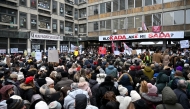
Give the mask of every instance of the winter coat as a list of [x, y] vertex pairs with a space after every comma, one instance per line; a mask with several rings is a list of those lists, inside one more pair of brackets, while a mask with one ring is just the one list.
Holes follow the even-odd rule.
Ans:
[[45, 84], [46, 84], [46, 82], [45, 78], [39, 78], [35, 81], [38, 83], [39, 87], [40, 87]]
[[104, 82], [105, 78], [107, 75], [103, 73], [98, 74], [96, 75], [97, 77], [96, 82], [97, 80], [98, 84], [102, 84], [100, 83]]
[[92, 93], [90, 87], [89, 88], [89, 83], [87, 82], [82, 82], [78, 83], [78, 88], [88, 92], [88, 94], [91, 98], [92, 97]]
[[90, 102], [92, 105], [97, 106], [96, 99], [96, 94], [98, 90], [99, 86], [98, 82], [95, 80], [90, 79], [89, 81], [90, 87], [92, 93], [92, 97], [90, 98]]
[[20, 89], [18, 85], [16, 84], [17, 83], [12, 80], [8, 79], [5, 81], [5, 85], [13, 85], [14, 95], [16, 95], [20, 96]]
[[161, 94], [157, 95], [158, 94], [145, 93], [140, 94], [142, 95], [142, 100], [143, 98], [146, 102], [149, 108], [150, 109], [155, 109], [157, 105], [161, 104], [162, 102], [162, 95]]
[[22, 95], [21, 95], [24, 100], [32, 101], [31, 100], [32, 97], [35, 93], [36, 95], [36, 90], [35, 86], [28, 84], [23, 83], [19, 85], [21, 86], [20, 87]]
[[102, 106], [101, 105], [101, 100], [107, 91], [113, 91], [114, 92], [116, 96], [120, 94], [119, 93], [115, 86], [114, 87], [114, 82], [110, 82], [106, 81], [102, 83], [99, 85], [99, 88], [96, 94], [96, 99], [98, 107]]
[[45, 85], [44, 83], [44, 85], [40, 87], [40, 92], [42, 95], [46, 95], [55, 93], [57, 91], [53, 88], [49, 88], [46, 83]]
[[64, 109], [75, 109], [75, 98], [77, 94], [85, 94], [89, 100], [88, 92], [81, 89], [77, 89], [73, 91], [68, 94], [64, 99], [64, 106], [63, 104]]
[[158, 94], [161, 94], [162, 92], [162, 91], [167, 84], [168, 82], [169, 84], [169, 78], [166, 74], [162, 73], [158, 73], [160, 74], [157, 76], [156, 82], [156, 86], [158, 90]]
[[33, 76], [37, 73], [37, 69], [35, 68], [30, 68], [27, 73], [27, 77], [32, 76]]
[[109, 66], [105, 69], [105, 73], [109, 76], [112, 76], [113, 78], [117, 78], [117, 69], [112, 65], [108, 65]]
[[171, 62], [169, 60], [170, 56], [168, 55], [164, 55], [163, 58], [163, 65], [165, 66], [169, 66], [167, 65]]
[[117, 101], [120, 103], [119, 109], [127, 109], [128, 106], [131, 101], [131, 97], [127, 96], [116, 96]]
[[184, 91], [180, 89], [175, 89], [174, 92], [176, 95], [178, 99], [178, 103], [180, 103], [183, 107], [185, 109], [190, 109], [190, 106], [188, 98], [185, 91]]
[[0, 102], [0, 109], [7, 109], [7, 107], [6, 100], [4, 100]]
[[12, 86], [14, 85], [7, 85], [3, 86], [0, 90], [0, 93], [2, 97], [1, 101], [4, 100], [5, 100], [9, 99], [10, 96], [8, 94], [8, 90], [14, 87]]
[[144, 75], [148, 77], [150, 81], [152, 79], [154, 74], [154, 70], [150, 69], [152, 68], [148, 66], [146, 66], [143, 70]]
[[70, 85], [74, 82], [66, 77], [65, 77], [60, 80], [62, 81], [57, 82], [57, 85], [56, 83], [55, 88], [57, 91], [61, 89], [61, 87], [70, 87]]
[[161, 63], [163, 59], [162, 55], [159, 53], [154, 53], [152, 57], [152, 62]]
[[183, 109], [182, 105], [176, 102], [178, 101], [178, 100], [176, 95], [172, 89], [168, 87], [165, 87], [162, 92], [162, 98], [163, 104], [157, 105], [156, 109], [164, 109], [164, 106], [162, 105], [165, 105], [166, 109]]
[[118, 84], [123, 86], [124, 87], [128, 89], [128, 94], [129, 96], [132, 89], [133, 91], [133, 87], [132, 84], [133, 86], [133, 81], [130, 75], [126, 73], [125, 73], [123, 74], [122, 74], [118, 80]]

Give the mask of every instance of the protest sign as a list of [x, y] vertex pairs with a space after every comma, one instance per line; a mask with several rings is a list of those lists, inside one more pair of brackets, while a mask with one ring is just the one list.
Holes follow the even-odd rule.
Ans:
[[133, 55], [138, 53], [137, 52], [136, 50], [132, 50], [132, 53]]
[[59, 59], [58, 50], [48, 50], [48, 62], [55, 62], [59, 63]]
[[42, 60], [42, 53], [40, 52], [36, 52], [35, 55], [35, 59], [38, 61]]
[[101, 54], [106, 54], [106, 48], [104, 47], [99, 47], [99, 49], [98, 53]]
[[114, 55], [120, 55], [120, 51], [114, 51]]
[[140, 49], [136, 49], [137, 55], [141, 54], [142, 52], [142, 50]]
[[18, 53], [18, 48], [11, 48], [11, 53]]
[[6, 49], [0, 49], [0, 53], [6, 53]]
[[180, 43], [180, 47], [183, 48], [189, 48], [189, 41], [187, 40], [181, 40]]

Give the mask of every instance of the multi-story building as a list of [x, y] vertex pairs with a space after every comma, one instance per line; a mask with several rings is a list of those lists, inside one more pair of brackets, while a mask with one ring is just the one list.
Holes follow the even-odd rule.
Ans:
[[[7, 53], [11, 53], [11, 48], [18, 48], [18, 51], [22, 51], [27, 50], [29, 54], [32, 50], [40, 50], [46, 51], [50, 47], [54, 47], [60, 50], [60, 46], [65, 46], [69, 47], [71, 43], [72, 44], [76, 44], [79, 40], [79, 43], [86, 47], [89, 46], [97, 46], [111, 43], [107, 41], [113, 40], [111, 36], [112, 34], [115, 40], [129, 42], [146, 41], [152, 40], [156, 41], [161, 40], [166, 37], [169, 40], [177, 40], [185, 38], [186, 40], [190, 34], [190, 0], [0, 0], [0, 51], [5, 48]], [[150, 34], [153, 26], [161, 26], [161, 37], [160, 33], [156, 34]], [[146, 25], [148, 29], [147, 31], [143, 31], [142, 24], [143, 23]], [[153, 36], [155, 38], [150, 38]]]

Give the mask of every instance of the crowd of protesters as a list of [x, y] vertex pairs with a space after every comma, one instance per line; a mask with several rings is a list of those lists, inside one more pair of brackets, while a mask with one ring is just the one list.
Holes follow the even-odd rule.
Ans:
[[181, 56], [181, 53], [172, 52], [166, 48], [165, 52], [158, 49], [151, 55], [148, 50], [142, 54], [126, 55], [120, 54], [118, 57], [111, 53], [107, 53], [106, 55], [99, 55], [97, 51], [85, 51], [77, 56], [66, 53], [61, 53], [60, 56], [59, 63], [48, 62], [48, 56], [44, 55], [42, 56], [42, 60], [38, 61], [32, 56], [25, 57], [25, 56], [16, 54], [12, 55], [0, 56], [2, 60], [0, 63], [0, 109], [190, 109], [189, 98], [190, 100], [190, 65], [189, 67], [190, 60], [188, 50], [186, 50]]

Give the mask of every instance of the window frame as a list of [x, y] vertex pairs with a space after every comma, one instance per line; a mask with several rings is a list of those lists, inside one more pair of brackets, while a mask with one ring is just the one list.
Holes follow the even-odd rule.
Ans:
[[[52, 29], [51, 28], [51, 18], [44, 16], [40, 16], [39, 14], [38, 19], [38, 20], [41, 24], [41, 22], [46, 23], [46, 25], [45, 29]], [[40, 27], [40, 25], [37, 27], [43, 28], [45, 27]], [[49, 28], [47, 27], [49, 26]], [[42, 18], [42, 19], [41, 20], [41, 18]], [[46, 21], [46, 19], [47, 19], [47, 20]], [[48, 26], [47, 25], [48, 23]]]
[[[72, 25], [67, 27], [72, 27], [71, 30], [73, 31], [69, 31], [69, 29], [67, 32], [71, 33], [72, 32], [73, 32], [74, 27], [73, 23], [74, 24], [73, 22], [65, 21], [65, 28], [64, 26], [65, 30], [67, 26], [67, 23], [70, 23]], [[64, 32], [66, 33], [66, 31]]]
[[59, 3], [59, 7], [60, 5], [59, 10], [59, 14], [60, 16], [64, 16], [65, 15], [64, 12], [65, 12], [64, 8], [64, 4], [63, 3]]
[[[57, 33], [58, 31], [58, 25], [57, 21], [59, 20], [56, 19], [52, 19], [52, 31], [53, 33]], [[54, 23], [55, 25], [55, 30], [54, 27]]]
[[[60, 34], [64, 34], [66, 32], [64, 31], [64, 21], [62, 21], [60, 20], [60, 25], [59, 25], [60, 26]], [[63, 26], [63, 28], [61, 28], [61, 24]], [[62, 24], [63, 24], [63, 25]]]
[[[37, 9], [37, 0], [30, 0], [30, 8], [35, 9]], [[32, 2], [34, 1], [34, 6], [32, 6]]]
[[27, 7], [27, 1], [29, 0], [24, 0], [24, 4], [20, 4], [22, 3], [22, 0], [19, 0], [19, 6], [22, 6]]
[[[30, 16], [31, 27], [30, 26], [31, 30], [37, 30], [37, 23], [38, 25], [37, 20], [37, 15], [31, 14], [30, 13], [31, 17]], [[34, 25], [36, 25], [35, 28], [31, 28], [34, 27], [32, 25], [33, 20], [36, 20], [36, 24]]]
[[[19, 12], [19, 28], [26, 29], [27, 29], [27, 13], [21, 12]], [[23, 18], [25, 18], [26, 21], [24, 22], [26, 23], [25, 26], [26, 27], [21, 27], [21, 18], [24, 20]], [[22, 13], [24, 15], [25, 13], [25, 16], [22, 16]], [[23, 23], [23, 25], [24, 25], [24, 24]]]
[[59, 6], [57, 4], [58, 2], [54, 0], [52, 0], [52, 14], [56, 14], [57, 16], [58, 12], [57, 10], [59, 9], [57, 7]]

